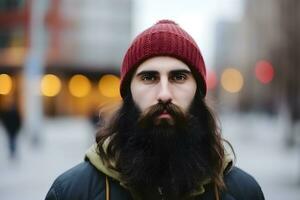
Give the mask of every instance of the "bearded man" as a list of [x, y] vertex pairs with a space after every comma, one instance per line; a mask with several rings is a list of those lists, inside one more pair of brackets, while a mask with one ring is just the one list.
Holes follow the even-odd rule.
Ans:
[[84, 162], [76, 166], [57, 178], [47, 194], [46, 200], [69, 200], [73, 199], [80, 200], [109, 200], [186, 200], [192, 199], [211, 200], [215, 199], [230, 200], [263, 200], [264, 197], [260, 187], [253, 177], [233, 165], [233, 160], [224, 147], [225, 142], [222, 138], [213, 115], [205, 101], [206, 91], [206, 71], [204, 61], [197, 45], [191, 36], [174, 22], [170, 20], [162, 20], [137, 36], [132, 43], [126, 53], [123, 62], [121, 72], [122, 77], [120, 91], [123, 100], [122, 104], [110, 120], [103, 124], [96, 138], [97, 143], [88, 150]]

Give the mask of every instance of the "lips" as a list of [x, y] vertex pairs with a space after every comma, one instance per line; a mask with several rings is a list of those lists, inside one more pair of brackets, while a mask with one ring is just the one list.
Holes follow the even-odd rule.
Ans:
[[171, 115], [165, 110], [157, 117], [162, 118], [171, 118]]

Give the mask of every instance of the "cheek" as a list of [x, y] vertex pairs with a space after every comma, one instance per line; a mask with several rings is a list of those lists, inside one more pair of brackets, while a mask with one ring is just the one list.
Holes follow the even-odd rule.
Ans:
[[185, 98], [183, 99], [182, 100], [183, 108], [186, 112], [188, 110], [194, 98], [195, 94], [196, 93], [187, 93], [189, 94], [185, 94]]
[[194, 87], [185, 87], [187, 88], [182, 88], [181, 92], [177, 93], [176, 97], [176, 101], [179, 106], [184, 110], [182, 111], [187, 111], [189, 108], [195, 96], [196, 92], [196, 88]]
[[[143, 111], [147, 108], [152, 105], [153, 99], [153, 95], [154, 97], [153, 91], [149, 90], [150, 89], [143, 87], [145, 86], [133, 86], [135, 87], [131, 87], [131, 91], [133, 100], [136, 105]], [[145, 92], [146, 91], [148, 92]]]

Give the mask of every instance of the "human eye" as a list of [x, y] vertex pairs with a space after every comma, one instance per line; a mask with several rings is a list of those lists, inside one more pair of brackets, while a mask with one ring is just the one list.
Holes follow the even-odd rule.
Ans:
[[156, 82], [158, 79], [157, 75], [153, 73], [144, 73], [140, 75], [140, 80], [145, 83], [148, 84]]
[[177, 83], [181, 83], [185, 82], [188, 78], [188, 75], [185, 73], [180, 72], [176, 73], [173, 73], [171, 76], [171, 80]]

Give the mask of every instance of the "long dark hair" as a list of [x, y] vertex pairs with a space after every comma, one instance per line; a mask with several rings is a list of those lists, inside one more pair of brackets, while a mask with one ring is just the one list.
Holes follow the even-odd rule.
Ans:
[[[221, 132], [216, 119], [213, 114], [211, 110], [207, 105], [200, 92], [197, 91], [193, 102], [190, 111], [191, 115], [196, 116], [198, 120], [202, 124], [201, 128], [204, 129], [206, 139], [205, 140], [206, 145], [205, 146], [205, 153], [207, 153], [207, 160], [209, 167], [209, 177], [211, 180], [211, 182], [215, 189], [216, 199], [219, 199], [219, 192], [226, 188], [223, 179], [223, 170], [225, 159], [225, 152], [223, 144], [223, 140], [221, 136]], [[130, 131], [130, 125], [135, 124], [135, 120], [138, 118], [138, 113], [133, 112], [134, 105], [130, 92], [123, 100], [123, 103], [120, 107], [113, 115], [111, 119], [105, 123], [99, 130], [96, 135], [96, 141], [98, 145], [99, 155], [103, 161], [105, 163], [111, 168], [115, 170], [119, 170], [117, 165], [113, 167], [110, 163], [112, 161], [116, 162], [120, 153], [122, 149], [120, 138], [125, 137], [126, 134], [120, 133], [120, 129], [121, 130], [126, 133], [126, 131]], [[109, 137], [109, 144], [104, 148], [104, 143]], [[137, 116], [132, 116], [133, 113], [135, 113]], [[123, 136], [119, 135], [123, 134]]]

